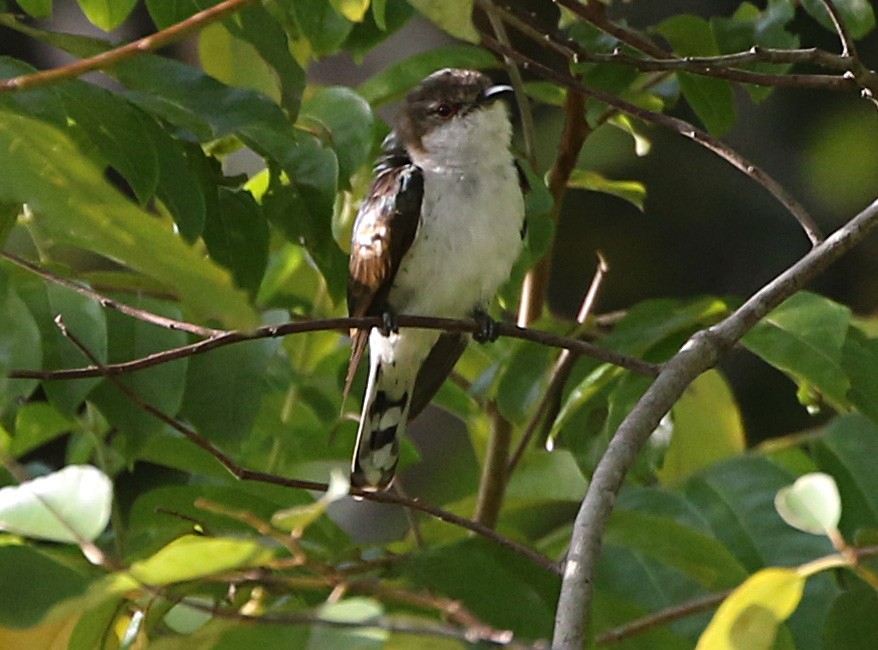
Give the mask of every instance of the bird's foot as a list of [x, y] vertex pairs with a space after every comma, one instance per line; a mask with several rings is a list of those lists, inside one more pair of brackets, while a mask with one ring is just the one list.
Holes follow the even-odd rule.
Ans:
[[389, 308], [382, 313], [382, 323], [379, 327], [379, 330], [383, 336], [388, 337], [392, 333], [399, 333], [399, 326], [397, 320], [396, 313]]
[[480, 309], [473, 311], [473, 317], [480, 329], [472, 337], [479, 343], [495, 342], [499, 336], [497, 322], [488, 315], [488, 313]]

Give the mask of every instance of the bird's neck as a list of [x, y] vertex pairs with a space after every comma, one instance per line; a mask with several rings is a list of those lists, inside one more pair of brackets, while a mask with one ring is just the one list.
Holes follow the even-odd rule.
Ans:
[[456, 173], [471, 171], [477, 173], [480, 169], [512, 165], [512, 156], [509, 149], [511, 138], [511, 126], [505, 107], [498, 103], [492, 106], [478, 111], [423, 136], [419, 147], [412, 147], [409, 152], [413, 162], [427, 172], [441, 173], [446, 172]]

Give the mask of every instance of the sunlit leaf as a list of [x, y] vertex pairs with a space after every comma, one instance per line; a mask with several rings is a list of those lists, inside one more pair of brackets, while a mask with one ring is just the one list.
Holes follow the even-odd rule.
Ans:
[[806, 580], [793, 569], [769, 568], [758, 572], [749, 578], [724, 601], [698, 642], [697, 650], [737, 650], [743, 648], [750, 650], [767, 650], [772, 647], [777, 631], [778, 625], [789, 617], [800, 603]]
[[431, 0], [408, 0], [414, 6], [433, 23], [456, 39], [478, 44], [480, 37], [472, 22], [473, 0], [446, 0], [442, 2], [435, 2]]
[[18, 201], [30, 203], [35, 215], [34, 224], [41, 232], [59, 242], [81, 247], [114, 259], [164, 283], [196, 311], [206, 317], [215, 317], [227, 323], [245, 326], [253, 323], [253, 313], [240, 291], [231, 286], [228, 275], [214, 266], [172, 234], [153, 217], [127, 200], [104, 179], [98, 169], [82, 156], [70, 140], [61, 132], [40, 122], [4, 112], [0, 121], [0, 201]]
[[113, 30], [120, 26], [130, 14], [138, 0], [76, 0], [88, 19], [96, 26], [108, 32]]
[[684, 479], [699, 470], [717, 461], [743, 452], [746, 446], [742, 418], [733, 394], [726, 381], [718, 371], [711, 370], [697, 378], [688, 388], [672, 409], [673, 432], [670, 445], [664, 456], [663, 463], [658, 472], [659, 479], [665, 483], [671, 483]]
[[61, 542], [93, 541], [106, 527], [109, 520], [113, 489], [111, 480], [99, 469], [89, 466], [69, 466], [52, 474], [0, 489], [0, 529], [29, 537]]
[[611, 180], [596, 172], [582, 169], [574, 169], [568, 181], [568, 186], [573, 188], [600, 192], [613, 195], [623, 199], [636, 207], [642, 212], [644, 208], [644, 202], [646, 198], [646, 188], [640, 181], [629, 181]]

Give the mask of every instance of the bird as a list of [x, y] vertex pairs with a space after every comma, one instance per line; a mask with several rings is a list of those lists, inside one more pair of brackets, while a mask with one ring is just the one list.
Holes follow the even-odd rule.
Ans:
[[344, 392], [346, 396], [364, 351], [369, 348], [369, 372], [351, 467], [351, 485], [368, 491], [386, 490], [392, 483], [399, 457], [399, 440], [408, 421], [427, 405], [448, 375], [468, 342], [469, 335], [395, 326], [397, 314], [453, 318], [473, 317], [481, 324], [477, 340], [496, 339], [495, 324], [487, 315], [488, 306], [509, 276], [523, 244], [525, 216], [525, 178], [511, 151], [512, 123], [504, 99], [515, 94], [509, 85], [494, 85], [488, 76], [475, 70], [446, 68], [429, 75], [406, 95], [395, 127], [385, 139], [370, 188], [359, 208], [352, 231], [348, 281], [348, 309], [351, 316], [381, 316], [383, 326], [351, 332], [352, 350]]

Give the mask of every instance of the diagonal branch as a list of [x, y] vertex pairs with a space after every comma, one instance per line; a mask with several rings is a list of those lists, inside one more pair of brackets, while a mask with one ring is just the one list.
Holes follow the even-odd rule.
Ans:
[[0, 92], [20, 91], [43, 86], [63, 80], [76, 78], [88, 72], [103, 69], [132, 58], [140, 54], [156, 50], [178, 41], [205, 26], [241, 9], [256, 0], [226, 0], [208, 9], [201, 11], [182, 21], [149, 36], [94, 56], [79, 60], [71, 64], [43, 71], [23, 75], [0, 81]]
[[589, 87], [567, 74], [558, 72], [524, 55], [510, 49], [489, 37], [483, 36], [484, 43], [494, 51], [527, 64], [529, 69], [545, 79], [553, 81], [586, 97], [592, 97], [621, 111], [647, 122], [670, 130], [690, 139], [711, 151], [745, 174], [765, 189], [793, 215], [800, 225], [813, 245], [817, 244], [823, 239], [819, 228], [802, 205], [779, 183], [766, 172], [723, 143], [702, 130], [681, 119], [644, 109], [611, 94]]
[[[328, 491], [329, 487], [327, 483], [287, 478], [242, 467], [228, 455], [192, 428], [188, 427], [141, 398], [136, 392], [116, 377], [108, 376], [109, 380], [136, 405], [180, 433], [191, 442], [207, 452], [237, 479], [277, 485], [290, 488], [322, 492]], [[527, 558], [542, 568], [555, 573], [559, 571], [555, 562], [530, 548], [495, 532], [488, 527], [437, 507], [426, 504], [416, 499], [409, 499], [393, 493], [383, 492], [371, 492], [351, 487], [349, 493], [353, 496], [373, 501], [398, 505], [425, 513], [483, 536]], [[56, 320], [62, 328], [62, 333], [100, 369], [100, 361], [77, 336], [61, 323], [59, 316]]]
[[863, 239], [878, 223], [878, 199], [868, 207], [755, 294], [731, 315], [718, 324], [697, 333], [687, 341], [678, 353], [663, 365], [662, 372], [618, 428], [597, 466], [575, 521], [563, 574], [562, 586], [557, 610], [553, 649], [582, 648], [591, 604], [592, 585], [604, 530], [625, 476], [634, 463], [638, 453], [660, 421], [696, 377], [715, 365], [719, 358], [763, 317], [821, 273]]

